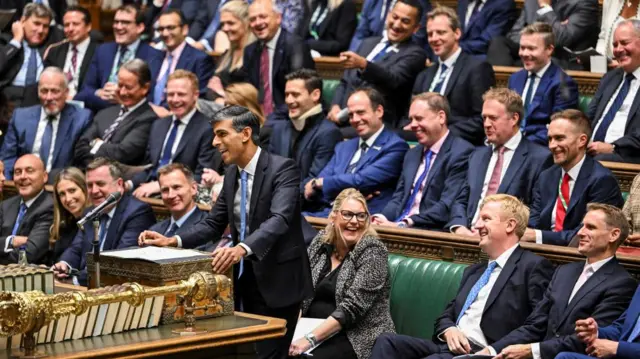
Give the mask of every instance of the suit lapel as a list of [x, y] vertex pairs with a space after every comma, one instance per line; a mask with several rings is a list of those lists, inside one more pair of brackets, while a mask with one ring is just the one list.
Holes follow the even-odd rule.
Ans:
[[[567, 319], [572, 310], [580, 301], [584, 296], [593, 290], [608, 278], [609, 278], [613, 271], [617, 262], [616, 258], [614, 257], [588, 279], [575, 294], [570, 303], [568, 303], [567, 309], [563, 312], [564, 316], [558, 325], [559, 326]], [[575, 284], [582, 273], [584, 266], [579, 266], [577, 273], [576, 279], [573, 283]], [[573, 286], [571, 286], [571, 291], [573, 290]]]
[[585, 155], [585, 159], [581, 169], [575, 182], [573, 190], [570, 197], [570, 201], [567, 208], [566, 215], [568, 216], [571, 211], [575, 206], [577, 202], [581, 199], [589, 181], [587, 180], [592, 172], [594, 164], [594, 160], [589, 157]]
[[[155, 157], [152, 156], [151, 158], [155, 158], [160, 161], [162, 154], [162, 148], [164, 144], [164, 140], [168, 134], [172, 121], [172, 117], [166, 117], [157, 121], [161, 121], [159, 125], [160, 129], [160, 134], [162, 134], [162, 139], [158, 138], [160, 140], [159, 144], [161, 145], [155, 149], [156, 153], [154, 153]], [[181, 139], [181, 143], [184, 140], [188, 140], [184, 134]], [[191, 124], [191, 120], [190, 122], [189, 124]], [[186, 134], [186, 128], [185, 131]], [[176, 153], [177, 155], [177, 150]]]
[[62, 146], [67, 140], [71, 140], [71, 136], [69, 136], [69, 131], [71, 130], [73, 121], [72, 114], [74, 110], [73, 105], [65, 105], [65, 106], [60, 116], [56, 138], [54, 146], [53, 158], [52, 160], [54, 165], [52, 167], [56, 168], [59, 167], [64, 167], [64, 165], [56, 163], [59, 158], [60, 153]]
[[[319, 129], [322, 125], [323, 118], [316, 118], [317, 122], [316, 121], [315, 125], [308, 129], [300, 139], [297, 148], [297, 153], [291, 155], [296, 155], [296, 158], [300, 158], [300, 155], [305, 152], [306, 148], [310, 143], [315, 136]], [[320, 115], [324, 116], [324, 112]]]
[[424, 195], [428, 190], [430, 182], [436, 174], [440, 171], [444, 161], [445, 161], [449, 154], [454, 138], [452, 134], [449, 134], [442, 145], [434, 161], [430, 166], [431, 167], [428, 172], [428, 175], [423, 188], [423, 198], [427, 197]]
[[284, 59], [284, 53], [286, 33], [282, 30], [278, 39], [274, 53], [273, 61], [273, 65], [271, 71], [271, 80], [272, 86], [278, 72], [281, 64]]
[[[631, 126], [633, 122], [633, 118], [636, 114], [640, 105], [640, 94], [639, 96], [640, 90], [635, 96], [630, 109], [625, 127], [625, 132], [626, 134], [629, 130], [629, 126]], [[640, 79], [639, 79], [635, 81], [640, 81]]]
[[492, 289], [491, 290], [483, 311], [483, 314], [489, 309], [511, 276], [513, 272], [517, 269], [518, 263], [523, 252], [522, 248], [518, 246], [511, 255], [508, 260], [505, 266], [501, 271]]
[[[228, 182], [224, 184], [225, 192], [225, 199], [227, 206], [229, 225], [231, 230], [234, 235], [232, 237], [235, 243], [240, 240], [236, 229], [235, 222], [234, 208], [235, 206], [235, 195], [238, 189], [238, 184], [240, 177], [240, 173], [238, 167], [234, 165], [232, 168], [229, 168], [229, 179], [227, 179], [225, 175], [225, 181], [231, 181], [230, 185]], [[228, 188], [232, 189], [229, 191], [225, 190]]]
[[466, 64], [468, 59], [466, 53], [460, 53], [459, 57], [453, 67], [451, 75], [448, 80], [447, 85], [444, 96], [447, 97], [454, 88], [457, 81], [462, 71]]
[[533, 97], [529, 108], [528, 113], [532, 113], [535, 109], [547, 95], [547, 90], [552, 81], [551, 81], [555, 74], [558, 70], [552, 62], [550, 66], [540, 80], [539, 84]]
[[358, 150], [359, 146], [359, 138], [355, 138], [350, 140], [345, 143], [345, 149], [344, 153], [349, 155], [348, 157], [339, 162], [340, 166], [337, 172], [340, 173], [346, 173], [350, 163], [353, 158]]
[[[85, 75], [88, 69], [94, 54], [97, 46], [93, 40], [90, 40], [89, 46], [88, 46], [81, 65], [80, 70], [78, 81], [79, 84], [83, 84], [84, 79], [84, 75]], [[66, 53], [65, 55], [65, 60], [66, 58]]]
[[466, 14], [469, 4], [469, 0], [459, 0], [457, 8], [458, 15], [463, 33], [465, 33], [467, 29], [465, 22], [466, 18]]
[[387, 141], [388, 135], [386, 127], [380, 134], [370, 149], [367, 150], [363, 157], [361, 157], [357, 163], [356, 171], [360, 171], [362, 167], [368, 164], [372, 159], [376, 157], [383, 147]]
[[118, 234], [120, 225], [122, 221], [123, 216], [123, 212], [125, 211], [129, 201], [129, 197], [124, 196], [116, 206], [116, 209], [108, 227], [106, 237], [104, 240], [103, 250], [107, 250], [116, 249], [118, 244], [119, 238]]
[[[47, 195], [46, 191], [40, 194], [32, 204], [28, 207], [22, 220], [17, 230], [17, 233], [20, 234], [25, 224], [25, 223], [29, 222], [29, 219], [38, 208], [48, 194]], [[16, 221], [17, 219], [18, 211], [17, 213], [16, 211]], [[19, 205], [17, 208], [19, 209]]]
[[[615, 69], [615, 74], [607, 87], [603, 92], [602, 98], [605, 101], [601, 101], [602, 105], [599, 108], [593, 121], [598, 121], [602, 117], [606, 107], [609, 101], [613, 96], [619, 85], [622, 80], [624, 73], [622, 69]], [[634, 112], [630, 111], [630, 115]], [[635, 105], [636, 100], [633, 104]]]
[[575, 305], [576, 301], [573, 300], [570, 306], [569, 299], [574, 287], [580, 276], [584, 267], [584, 261], [572, 263], [572, 267], [567, 268], [567, 272], [566, 277], [557, 289], [559, 292], [558, 299], [560, 302], [560, 308], [562, 308], [563, 318], [560, 320], [564, 320], [564, 317], [569, 313], [571, 308]]
[[194, 140], [197, 136], [197, 128], [196, 128], [198, 124], [196, 123], [199, 113], [196, 111], [190, 120], [185, 129], [173, 157], [174, 159], [184, 150], [188, 143]]
[[482, 157], [480, 161], [477, 165], [469, 161], [470, 170], [469, 173], [474, 174], [474, 178], [469, 180], [470, 187], [469, 202], [467, 208], [470, 218], [476, 211], [478, 206], [478, 202], [482, 193], [484, 183], [484, 179], [488, 170], [489, 163], [492, 155], [492, 148], [488, 146], [483, 149]]
[[29, 117], [31, 118], [24, 119], [30, 123], [25, 129], [25, 140], [28, 150], [32, 151], [34, 146], [37, 129], [41, 114], [42, 108], [40, 105], [37, 110], [33, 111], [33, 116]]
[[186, 44], [176, 64], [175, 69], [186, 69], [187, 67], [186, 65], [191, 55], [190, 52], [190, 45]]
[[498, 191], [500, 193], [507, 193], [507, 191], [510, 186], [514, 181], [513, 180], [516, 174], [519, 173], [522, 166], [525, 163], [528, 152], [524, 137], [518, 146], [515, 151], [505, 174], [499, 186]]
[[264, 180], [264, 174], [267, 170], [269, 162], [269, 156], [266, 151], [262, 151], [259, 156], [255, 171], [251, 195], [250, 202], [250, 213], [248, 213], [247, 223], [250, 223], [250, 230], [255, 230], [259, 225], [252, 220], [258, 216], [256, 216], [257, 208], [257, 202], [260, 196], [261, 187]]
[[423, 145], [419, 145], [415, 147], [420, 149], [418, 150], [413, 150], [409, 157], [407, 159], [404, 168], [406, 170], [405, 179], [405, 183], [402, 203], [405, 205], [411, 194], [412, 186], [417, 174], [417, 172], [422, 160], [422, 156], [424, 149]]

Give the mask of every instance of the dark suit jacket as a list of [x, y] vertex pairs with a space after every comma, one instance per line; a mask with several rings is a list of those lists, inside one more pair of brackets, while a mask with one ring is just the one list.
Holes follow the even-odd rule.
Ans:
[[313, 178], [317, 177], [330, 160], [333, 155], [335, 146], [342, 141], [342, 134], [336, 125], [326, 119], [326, 114], [323, 112], [307, 119], [304, 131], [298, 138], [296, 150], [292, 153], [293, 148], [292, 143], [295, 130], [290, 120], [284, 121], [276, 121], [272, 127], [272, 135], [269, 145], [269, 152], [285, 157], [292, 158], [296, 163], [300, 170], [301, 178], [301, 191], [303, 194], [304, 188], [304, 184]]
[[[444, 141], [440, 150], [431, 166], [424, 184], [419, 213], [410, 217], [416, 228], [443, 229], [449, 217], [451, 207], [461, 187], [465, 181], [469, 156], [474, 149], [472, 145], [450, 133]], [[402, 213], [410, 198], [415, 178], [420, 175], [417, 171], [423, 160], [425, 149], [422, 145], [418, 145], [407, 152], [404, 159], [403, 170], [396, 189], [391, 200], [384, 208], [382, 213], [389, 221], [395, 221]]]
[[[399, 128], [398, 119], [408, 111], [410, 96], [410, 87], [416, 76], [424, 67], [426, 56], [425, 51], [410, 41], [398, 45], [397, 52], [390, 50], [376, 62], [368, 62], [364, 71], [355, 69], [345, 70], [339, 85], [336, 89], [332, 104], [337, 105], [341, 108], [345, 108], [349, 97], [356, 88], [366, 86], [375, 87], [385, 97], [384, 120], [387, 125], [395, 129]], [[357, 53], [366, 58], [380, 41], [382, 37], [371, 37], [362, 41]]]
[[555, 223], [551, 222], [552, 214], [558, 195], [558, 184], [561, 180], [562, 170], [560, 166], [554, 165], [541, 173], [535, 187], [529, 222], [529, 227], [542, 230], [543, 243], [566, 246], [581, 227], [582, 220], [587, 211], [587, 204], [592, 202], [609, 204], [621, 208], [624, 203], [617, 180], [611, 171], [589, 156], [586, 156], [571, 195], [563, 225], [563, 231], [557, 232], [551, 230]]
[[[35, 2], [31, 0], [0, 0], [0, 9], [8, 10], [11, 9], [16, 9], [16, 12], [13, 16], [12, 20], [8, 23], [5, 29], [1, 31], [11, 32], [11, 25], [14, 21], [18, 21], [22, 17], [24, 8], [27, 4]], [[63, 1], [51, 0], [49, 4], [50, 9], [54, 12], [56, 24], [61, 25], [63, 24], [63, 16], [67, 9], [67, 1]]]
[[[191, 227], [200, 221], [207, 217], [208, 213], [201, 210], [196, 206], [194, 209], [194, 211], [176, 231], [175, 234], [180, 235], [189, 231]], [[149, 230], [164, 234], [167, 232], [171, 223], [171, 217], [164, 220], [153, 225]], [[194, 248], [200, 250], [211, 252], [215, 249], [215, 245], [218, 243], [211, 241], [207, 243]]]
[[92, 124], [84, 133], [79, 140], [75, 148], [74, 162], [80, 167], [84, 167], [95, 157], [106, 157], [128, 165], [142, 165], [143, 163], [150, 133], [151, 124], [157, 119], [155, 112], [146, 102], [131, 112], [127, 116], [119, 125], [108, 143], [103, 143], [95, 155], [90, 153], [91, 148], [89, 143], [96, 138], [102, 138], [105, 132], [118, 116], [120, 110], [120, 106], [114, 106], [104, 109], [96, 115]]
[[[543, 297], [546, 288], [553, 273], [553, 265], [548, 260], [521, 248], [517, 247], [509, 258], [499, 275], [496, 282], [490, 292], [482, 316], [480, 326], [489, 344], [495, 342], [523, 324], [526, 319]], [[487, 267], [487, 262], [472, 265], [465, 269], [457, 295], [449, 304], [442, 315], [437, 320], [435, 325], [434, 342], [443, 343], [436, 337], [447, 329], [454, 326], [471, 289], [480, 278]]]
[[[45, 59], [45, 67], [54, 66], [64, 70], [65, 65], [68, 52], [71, 48], [72, 45], [68, 42], [55, 46], [49, 48], [47, 56]], [[78, 87], [81, 89], [86, 74], [88, 70], [94, 54], [98, 46], [97, 40], [91, 39], [85, 55], [84, 55], [82, 63], [80, 65], [80, 70], [78, 80]]]
[[466, 53], [474, 55], [485, 55], [487, 51], [490, 41], [495, 37], [505, 34], [513, 23], [517, 15], [514, 0], [487, 0], [482, 8], [474, 18], [470, 19], [469, 23], [465, 27], [465, 21], [468, 8], [476, 5], [470, 0], [460, 0], [457, 7], [457, 11], [461, 24], [462, 35], [460, 39], [460, 45]]
[[[342, 51], [346, 51], [349, 47], [352, 37], [357, 25], [357, 10], [354, 0], [345, 0], [337, 8], [329, 12], [318, 27], [317, 32], [319, 39], [314, 39], [310, 34], [310, 24], [314, 9], [313, 7], [305, 9], [305, 17], [301, 23], [299, 30], [300, 37], [304, 39], [311, 50], [317, 51], [324, 56], [338, 56]], [[319, 1], [313, 1], [314, 5]]]
[[[27, 210], [18, 228], [16, 235], [28, 237], [26, 248], [27, 259], [29, 263], [33, 263], [38, 264], [42, 263], [49, 247], [49, 230], [53, 220], [53, 201], [51, 195], [45, 191], [39, 195]], [[0, 202], [0, 248], [4, 249], [6, 244], [7, 237], [11, 235], [15, 223], [18, 215], [20, 204], [23, 199], [19, 196], [15, 196]], [[0, 252], [0, 264], [18, 263], [18, 251], [15, 250], [8, 253]]]
[[[138, 246], [138, 237], [141, 232], [150, 228], [156, 221], [152, 210], [149, 205], [138, 200], [129, 194], [124, 194], [118, 203], [112, 219], [107, 230], [102, 250], [107, 250], [120, 249]], [[94, 232], [92, 223], [90, 222], [84, 225], [83, 231], [78, 231], [70, 247], [65, 250], [59, 260], [68, 263], [71, 267], [80, 271], [78, 279], [82, 285], [86, 285], [86, 254], [93, 250], [93, 246]], [[90, 211], [93, 207], [86, 210]]]
[[[640, 95], [637, 93], [630, 109], [624, 133], [624, 136], [612, 143], [615, 145], [615, 153], [621, 156], [629, 162], [640, 162]], [[614, 93], [624, 78], [624, 71], [620, 68], [607, 72], [601, 80], [595, 95], [590, 104], [587, 113], [592, 122], [592, 126], [594, 129], [599, 120], [604, 116], [604, 112], [608, 103], [613, 97]]]
[[[558, 66], [552, 62], [541, 78], [535, 94], [531, 97], [528, 113], [526, 117], [525, 137], [529, 140], [538, 144], [546, 146], [548, 142], [547, 133], [547, 126], [550, 121], [551, 115], [566, 109], [578, 109], [579, 94], [577, 85], [573, 78], [569, 76]], [[524, 99], [525, 95], [524, 91], [529, 74], [526, 70], [522, 69], [509, 77], [508, 88], [518, 92]]]
[[[196, 111], [185, 128], [177, 148], [173, 156], [172, 162], [181, 163], [190, 168], [194, 173], [196, 181], [199, 182], [204, 168], [210, 168], [214, 169], [219, 167], [222, 160], [218, 151], [212, 146], [213, 134], [209, 120], [205, 115], [198, 111]], [[162, 148], [167, 137], [168, 132], [174, 119], [170, 116], [154, 121], [151, 127], [148, 145], [146, 148], [145, 163], [151, 163], [152, 167], [134, 176], [132, 180], [134, 184], [134, 188], [143, 183], [157, 180], [157, 175], [158, 165], [162, 156]]]
[[[262, 151], [258, 159], [250, 201], [250, 209], [247, 220], [248, 230], [244, 242], [254, 253], [244, 259], [251, 260], [251, 266], [256, 279], [256, 285], [267, 306], [271, 308], [286, 307], [300, 302], [313, 294], [309, 263], [301, 227], [299, 172], [292, 160]], [[233, 243], [237, 245], [239, 238], [233, 213], [235, 193], [238, 187], [239, 171], [236, 165], [232, 165], [227, 169], [222, 190], [209, 215], [181, 236], [183, 246], [191, 248], [220, 238], [228, 225], [231, 229]], [[238, 266], [234, 267], [234, 275], [237, 279]]]
[[571, 263], [558, 267], [542, 299], [524, 325], [509, 334], [491, 345], [498, 353], [511, 344], [526, 344], [539, 342], [541, 357], [545, 359], [552, 359], [562, 351], [584, 353], [586, 346], [575, 336], [575, 321], [592, 317], [597, 321], [599, 326], [609, 325], [626, 309], [634, 293], [637, 283], [614, 257], [590, 277], [580, 288], [569, 303], [569, 299], [576, 283], [580, 277], [585, 265], [584, 261]]
[[[221, 0], [207, 0], [205, 4], [201, 4], [200, 7], [206, 4], [206, 9], [199, 9], [194, 20], [191, 24], [189, 28], [188, 36], [197, 41], [201, 40], [206, 30], [212, 21], [218, 9]], [[213, 46], [213, 41], [209, 43]]]
[[[82, 89], [73, 99], [84, 102], [86, 107], [96, 112], [113, 105], [112, 103], [103, 100], [95, 95], [96, 90], [100, 89], [108, 82], [118, 49], [118, 45], [114, 42], [101, 44], [96, 50], [82, 84]], [[148, 64], [150, 69], [160, 68], [154, 62], [161, 62], [163, 58], [163, 53], [153, 48], [146, 43], [141, 42], [138, 47], [135, 56]], [[156, 79], [159, 74], [152, 72], [151, 75], [152, 80], [150, 89], [154, 88]], [[149, 98], [151, 98], [153, 91], [149, 90]]]
[[[541, 172], [553, 164], [549, 149], [539, 146], [523, 138], [514, 153], [508, 168], [498, 188], [497, 192], [511, 195], [519, 199], [527, 205], [531, 204], [535, 185]], [[470, 229], [473, 225], [472, 220], [477, 210], [482, 193], [484, 181], [492, 154], [492, 147], [486, 146], [478, 148], [470, 155], [467, 176], [467, 181], [462, 188], [452, 207], [450, 219], [446, 227], [464, 226]]]
[[[456, 61], [449, 79], [444, 93], [449, 103], [451, 110], [451, 115], [448, 119], [448, 128], [456, 135], [477, 146], [482, 145], [484, 138], [483, 120], [481, 115], [483, 103], [482, 96], [486, 91], [495, 85], [495, 75], [492, 67], [489, 63], [477, 59], [463, 52]], [[414, 95], [428, 91], [440, 65], [439, 62], [425, 69], [418, 75], [413, 88]]]
[[640, 357], [640, 343], [637, 342], [637, 338], [634, 342], [629, 342], [628, 340], [635, 326], [640, 315], [640, 286], [636, 291], [628, 308], [615, 322], [608, 326], [604, 327], [599, 327], [598, 336], [601, 339], [605, 339], [618, 342], [618, 348], [616, 354], [616, 358], [621, 359], [634, 359]]
[[60, 230], [60, 237], [49, 251], [47, 256], [46, 265], [51, 266], [58, 262], [61, 256], [67, 248], [69, 248], [78, 232], [78, 228], [75, 222], [69, 224]]
[[[200, 0], [172, 0], [168, 7], [170, 9], [176, 9], [181, 11], [185, 18], [186, 24], [190, 25], [197, 17], [199, 11], [200, 11], [204, 1]], [[162, 12], [162, 6], [158, 7], [153, 4], [151, 0], [144, 15], [145, 20], [144, 21], [146, 29], [152, 31], [154, 23]]]

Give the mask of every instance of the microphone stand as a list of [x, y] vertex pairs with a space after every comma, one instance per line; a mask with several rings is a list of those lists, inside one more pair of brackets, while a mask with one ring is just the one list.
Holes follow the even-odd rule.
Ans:
[[92, 221], [94, 232], [94, 236], [92, 244], [93, 244], [93, 258], [95, 266], [95, 277], [94, 288], [90, 288], [92, 289], [96, 288], [100, 288], [100, 251], [99, 230], [100, 224], [99, 217], [95, 217], [97, 218]]

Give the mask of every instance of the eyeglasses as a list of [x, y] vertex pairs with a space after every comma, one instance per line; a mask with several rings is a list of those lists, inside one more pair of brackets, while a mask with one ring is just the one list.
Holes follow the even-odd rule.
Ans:
[[180, 26], [176, 25], [170, 25], [166, 26], [159, 26], [155, 29], [160, 33], [161, 33], [165, 30], [172, 31], [178, 28]]
[[364, 222], [368, 219], [369, 215], [369, 214], [365, 212], [361, 212], [355, 213], [351, 211], [345, 210], [341, 210], [340, 213], [341, 217], [346, 221], [351, 221], [354, 216], [358, 222]]

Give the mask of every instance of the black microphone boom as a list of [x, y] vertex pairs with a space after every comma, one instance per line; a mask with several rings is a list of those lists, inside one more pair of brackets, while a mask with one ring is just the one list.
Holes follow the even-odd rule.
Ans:
[[119, 192], [113, 192], [108, 196], [104, 202], [97, 206], [88, 213], [80, 220], [77, 223], [78, 227], [82, 230], [85, 223], [93, 220], [100, 215], [103, 214], [104, 209], [117, 202], [121, 198], [122, 194]]

